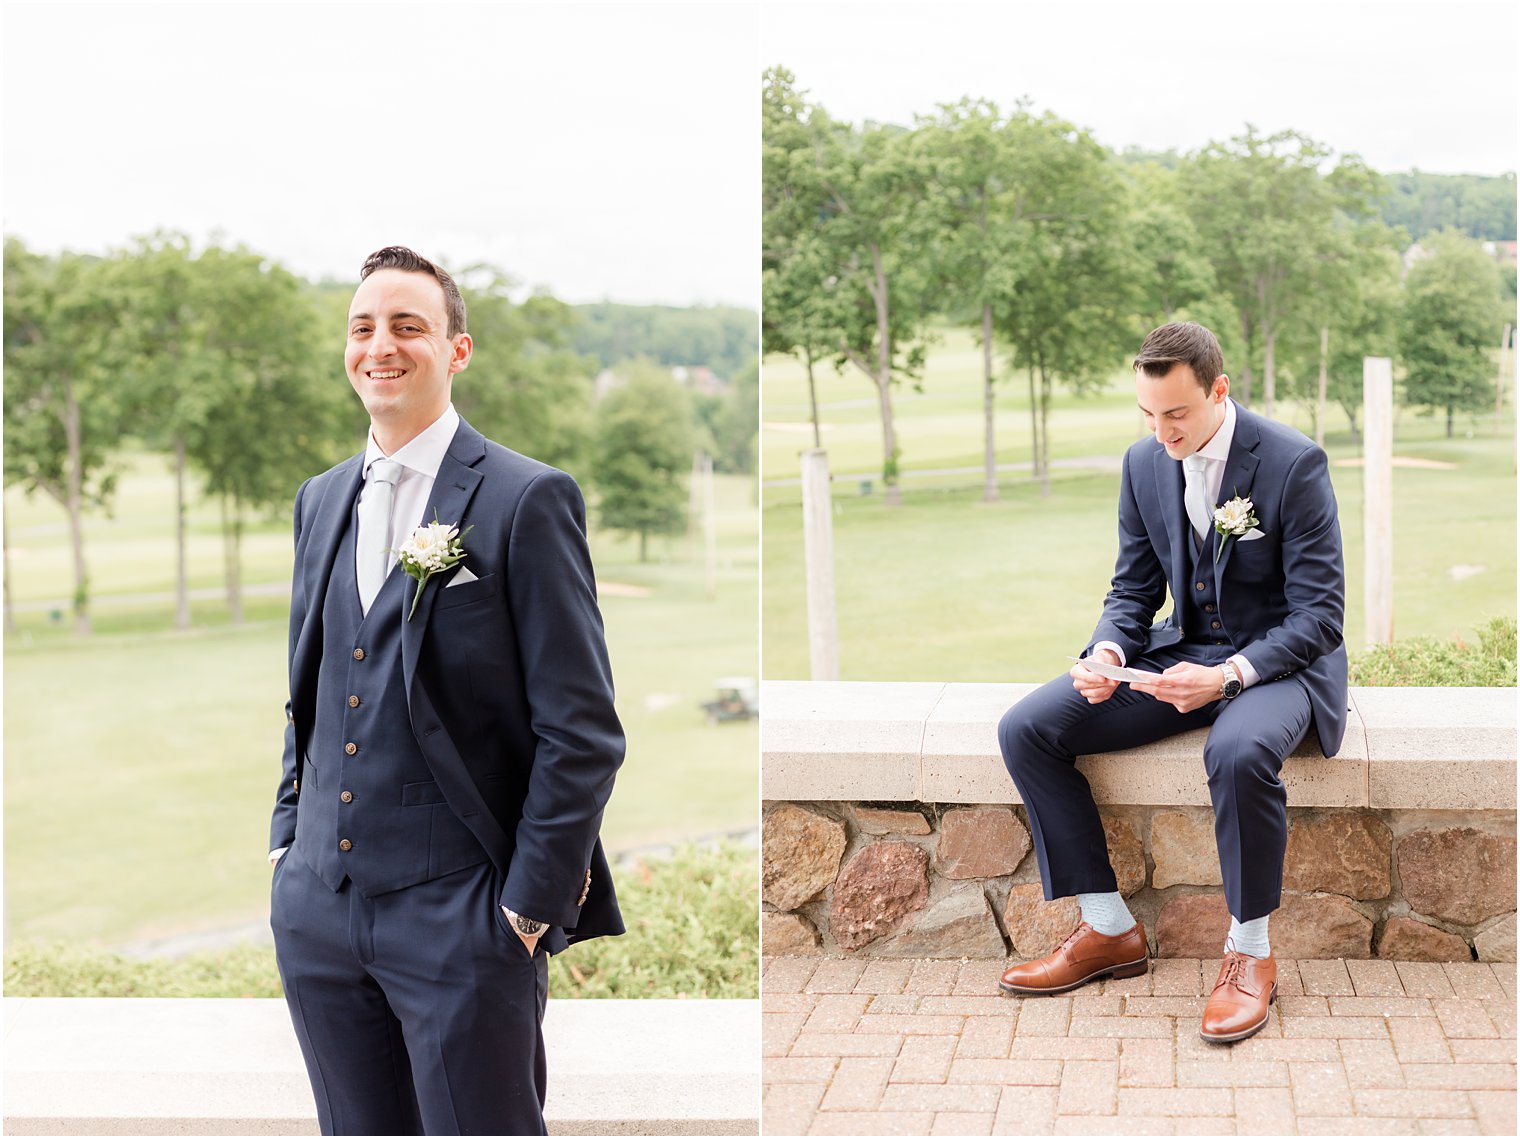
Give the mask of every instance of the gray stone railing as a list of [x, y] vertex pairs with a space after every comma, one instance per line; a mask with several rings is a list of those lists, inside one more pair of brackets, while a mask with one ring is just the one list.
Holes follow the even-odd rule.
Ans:
[[[5, 1134], [234, 1135], [317, 1134], [313, 1097], [283, 1000], [6, 998]], [[551, 1000], [545, 1022], [550, 1089], [545, 1113], [551, 1135], [728, 1135], [757, 1133], [759, 1088], [758, 1002], [754, 1000]]]
[[[998, 751], [995, 729], [1002, 713], [1035, 685], [768, 682], [763, 688], [764, 942], [769, 953], [833, 953], [893, 956], [1038, 956], [1075, 923], [1074, 902], [1043, 902], [1025, 815]], [[1515, 959], [1515, 690], [1359, 688], [1352, 691], [1349, 729], [1339, 754], [1327, 760], [1309, 743], [1283, 765], [1291, 815], [1284, 902], [1273, 921], [1273, 945], [1284, 956]], [[1101, 808], [1120, 885], [1164, 956], [1214, 956], [1226, 924], [1202, 755], [1204, 730], [1141, 747], [1079, 759]]]

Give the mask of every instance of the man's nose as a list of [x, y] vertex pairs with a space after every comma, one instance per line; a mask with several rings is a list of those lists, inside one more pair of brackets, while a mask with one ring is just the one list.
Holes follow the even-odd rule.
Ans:
[[371, 338], [369, 353], [373, 359], [383, 359], [394, 352], [394, 339], [388, 331], [377, 328]]

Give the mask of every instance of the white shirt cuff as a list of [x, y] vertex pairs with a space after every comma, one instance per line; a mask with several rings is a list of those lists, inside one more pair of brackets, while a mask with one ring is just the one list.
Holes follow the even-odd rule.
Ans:
[[288, 847], [282, 847], [269, 852], [268, 857], [268, 862], [272, 865], [278, 861], [280, 857], [284, 854]]
[[1248, 688], [1259, 682], [1260, 678], [1257, 672], [1247, 659], [1242, 655], [1236, 654], [1228, 658], [1228, 662], [1235, 666], [1240, 675], [1243, 689]]
[[1121, 667], [1125, 666], [1127, 663], [1125, 654], [1118, 644], [1111, 641], [1100, 641], [1094, 645], [1089, 656], [1096, 654], [1101, 649], [1108, 649], [1114, 652]]

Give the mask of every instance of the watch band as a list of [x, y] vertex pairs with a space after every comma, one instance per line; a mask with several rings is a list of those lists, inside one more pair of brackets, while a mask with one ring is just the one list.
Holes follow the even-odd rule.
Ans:
[[518, 932], [526, 937], [541, 935], [547, 927], [547, 923], [536, 921], [521, 915], [514, 914], [513, 919], [514, 925]]

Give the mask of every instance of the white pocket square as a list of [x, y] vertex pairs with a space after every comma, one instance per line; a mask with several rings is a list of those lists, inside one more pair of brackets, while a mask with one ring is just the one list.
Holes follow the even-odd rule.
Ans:
[[477, 576], [471, 572], [467, 566], [462, 564], [458, 567], [457, 571], [445, 586], [447, 588], [477, 580]]
[[1240, 541], [1247, 541], [1259, 539], [1266, 536], [1264, 531], [1259, 528], [1254, 528], [1240, 537]]

